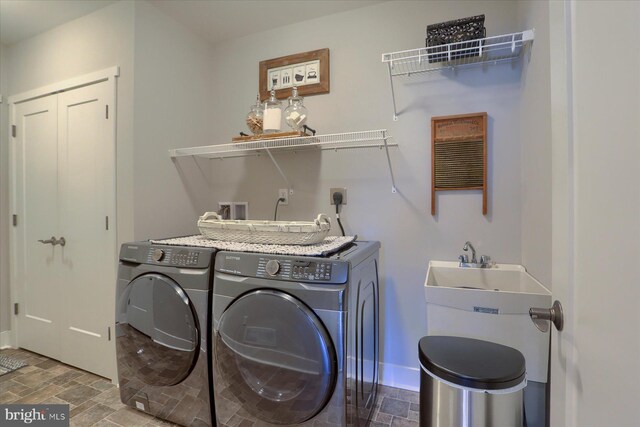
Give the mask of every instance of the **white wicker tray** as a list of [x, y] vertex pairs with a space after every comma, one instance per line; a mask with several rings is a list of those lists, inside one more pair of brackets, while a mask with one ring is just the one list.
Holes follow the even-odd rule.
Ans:
[[310, 222], [298, 221], [269, 221], [239, 220], [223, 220], [216, 212], [208, 212], [199, 218], [198, 225], [200, 232], [205, 237], [214, 240], [247, 243], [290, 245], [308, 245], [320, 242], [326, 237], [330, 230], [331, 226], [330, 218], [324, 214], [319, 214], [315, 220]]

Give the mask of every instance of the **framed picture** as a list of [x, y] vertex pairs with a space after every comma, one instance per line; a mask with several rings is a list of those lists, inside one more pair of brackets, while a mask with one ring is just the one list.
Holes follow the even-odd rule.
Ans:
[[267, 99], [272, 88], [276, 87], [276, 98], [285, 99], [291, 96], [292, 87], [297, 86], [299, 95], [306, 96], [326, 93], [330, 92], [329, 57], [329, 48], [316, 50], [267, 60], [259, 62], [259, 83], [260, 97], [263, 101]]

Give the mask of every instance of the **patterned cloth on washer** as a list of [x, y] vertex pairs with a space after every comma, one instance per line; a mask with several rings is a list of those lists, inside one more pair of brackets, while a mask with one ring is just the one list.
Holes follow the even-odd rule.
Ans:
[[242, 252], [250, 252], [270, 254], [300, 256], [327, 256], [332, 254], [347, 246], [356, 240], [358, 236], [328, 236], [321, 242], [317, 244], [303, 246], [297, 245], [277, 245], [229, 242], [208, 239], [201, 235], [194, 235], [182, 237], [159, 240], [150, 240], [151, 243], [157, 244], [181, 246], [189, 246], [215, 248], [219, 250]]

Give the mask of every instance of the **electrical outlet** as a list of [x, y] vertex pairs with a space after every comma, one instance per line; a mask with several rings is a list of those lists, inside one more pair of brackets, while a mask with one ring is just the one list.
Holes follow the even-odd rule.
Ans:
[[234, 202], [232, 206], [233, 206], [233, 219], [238, 220], [248, 220], [248, 202]]
[[248, 202], [219, 202], [219, 208], [218, 212], [222, 219], [227, 220], [245, 220], [249, 218], [248, 211]]
[[232, 203], [230, 202], [219, 202], [219, 210], [218, 212], [222, 219], [232, 219]]
[[285, 200], [280, 202], [280, 205], [288, 205], [289, 199], [289, 190], [287, 189], [279, 189], [278, 194], [278, 198], [282, 198]]
[[346, 205], [347, 203], [347, 189], [345, 188], [330, 188], [330, 196], [329, 194], [330, 201], [330, 205], [335, 205], [333, 198], [333, 193], [337, 192], [342, 194], [342, 201], [341, 205]]

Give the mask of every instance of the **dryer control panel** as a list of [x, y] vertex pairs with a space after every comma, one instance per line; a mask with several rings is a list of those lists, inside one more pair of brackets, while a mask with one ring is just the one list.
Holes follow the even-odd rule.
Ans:
[[212, 263], [212, 254], [216, 252], [210, 249], [202, 248], [151, 244], [147, 242], [132, 242], [134, 243], [123, 244], [120, 253], [120, 261], [184, 268], [208, 268]]
[[155, 263], [181, 267], [198, 267], [199, 255], [200, 255], [198, 251], [181, 248], [173, 248], [169, 247], [159, 248], [151, 246], [149, 250], [147, 258], [147, 263]]

